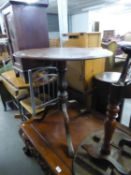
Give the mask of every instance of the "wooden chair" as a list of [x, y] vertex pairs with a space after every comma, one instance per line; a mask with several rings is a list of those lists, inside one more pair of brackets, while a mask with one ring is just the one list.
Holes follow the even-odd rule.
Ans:
[[37, 68], [28, 70], [29, 88], [29, 90], [30, 92], [28, 97], [20, 101], [21, 106], [23, 107], [23, 111], [22, 111], [24, 118], [27, 118], [26, 112], [27, 112], [32, 115], [31, 116], [35, 117], [39, 114], [43, 112], [45, 109], [45, 107], [49, 106], [49, 105], [54, 103], [57, 99], [57, 93], [56, 95], [57, 89], [57, 79], [56, 68], [52, 67], [48, 67], [42, 68]]

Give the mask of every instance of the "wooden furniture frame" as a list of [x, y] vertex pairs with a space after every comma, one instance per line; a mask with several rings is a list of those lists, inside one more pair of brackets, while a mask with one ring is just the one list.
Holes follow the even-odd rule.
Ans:
[[[46, 0], [44, 2], [38, 3], [27, 3], [24, 1], [10, 0], [0, 8], [4, 17], [5, 25], [7, 34], [9, 41], [10, 54], [12, 55], [15, 52], [19, 50], [35, 48], [41, 48], [45, 47], [45, 48], [49, 47], [48, 29], [47, 24], [47, 15], [45, 9], [48, 5], [48, 4]], [[21, 74], [24, 75], [26, 82], [28, 81], [28, 76], [26, 72], [26, 70], [39, 66], [41, 66], [41, 63], [37, 63], [37, 61], [33, 60], [31, 65], [27, 60], [23, 63], [22, 60], [16, 59], [12, 57], [16, 74], [17, 75]], [[45, 64], [44, 62], [43, 65]]]
[[108, 57], [112, 55], [113, 54], [109, 51], [101, 48], [92, 48], [88, 49], [82, 48], [50, 48], [46, 49], [34, 49], [19, 51], [15, 53], [14, 52], [14, 57], [20, 59], [26, 60], [27, 59], [31, 60], [35, 59], [40, 60], [46, 61], [44, 60], [53, 61], [58, 61], [57, 67], [58, 73], [58, 87], [59, 85], [58, 92], [58, 101], [60, 108], [64, 115], [64, 121], [66, 134], [66, 138], [68, 147], [68, 155], [71, 157], [75, 156], [74, 155], [74, 150], [70, 133], [69, 121], [69, 117], [67, 107], [68, 96], [67, 89], [67, 84], [65, 78], [65, 74], [67, 69], [66, 66], [66, 61], [69, 60], [71, 61], [80, 60], [94, 59], [104, 57]]
[[[32, 117], [36, 117], [45, 110], [46, 107], [51, 105], [52, 103], [56, 103], [57, 99], [57, 90], [58, 86], [57, 81], [58, 83], [57, 73], [56, 73], [57, 71], [55, 67], [37, 67], [39, 68], [30, 69], [28, 70], [29, 88], [29, 96], [20, 101], [21, 106], [29, 113], [30, 113]], [[23, 115], [27, 118], [25, 113], [23, 109]]]

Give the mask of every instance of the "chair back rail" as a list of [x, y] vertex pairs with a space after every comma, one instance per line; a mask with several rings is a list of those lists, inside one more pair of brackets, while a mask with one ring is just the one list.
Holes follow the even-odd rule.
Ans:
[[[38, 68], [30, 69], [28, 71], [29, 89], [30, 93], [30, 97], [28, 97], [28, 102], [26, 98], [25, 100], [21, 102], [22, 106], [24, 106], [29, 113], [31, 112], [32, 116], [36, 116], [39, 113], [43, 111], [44, 111], [47, 106], [51, 105], [57, 101], [57, 97], [58, 83], [57, 69], [54, 67], [36, 67]], [[26, 107], [25, 103], [28, 104], [28, 107]]]

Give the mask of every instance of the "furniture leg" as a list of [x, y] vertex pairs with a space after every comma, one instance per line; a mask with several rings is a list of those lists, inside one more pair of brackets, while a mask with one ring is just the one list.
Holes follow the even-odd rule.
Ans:
[[66, 134], [66, 138], [68, 149], [68, 155], [71, 157], [75, 156], [74, 155], [74, 150], [71, 137], [70, 133], [69, 124], [69, 117], [67, 109], [68, 96], [67, 89], [67, 83], [65, 79], [65, 74], [67, 69], [66, 66], [66, 62], [64, 61], [60, 62], [59, 62], [57, 67], [58, 69], [58, 82], [59, 88], [58, 95], [61, 111], [63, 112], [64, 116], [64, 122]]
[[109, 104], [107, 107], [107, 116], [104, 127], [104, 137], [103, 144], [101, 149], [101, 153], [106, 155], [110, 154], [110, 145], [112, 138], [113, 135], [116, 128], [117, 122], [116, 123], [116, 119], [118, 116], [118, 112], [120, 111], [119, 102], [120, 104], [121, 95], [120, 97], [121, 91], [121, 87], [116, 86], [118, 85], [112, 84], [110, 89]]
[[7, 111], [7, 106], [5, 101], [3, 97], [1, 95], [1, 99], [4, 107], [4, 111]]
[[71, 157], [75, 156], [74, 155], [74, 150], [71, 137], [70, 133], [69, 124], [69, 116], [67, 110], [67, 106], [64, 102], [62, 105], [62, 111], [64, 115], [64, 122], [66, 134], [66, 138], [68, 149], [68, 155]]
[[[64, 119], [64, 124], [66, 135], [66, 137], [68, 153], [69, 156], [72, 157], [74, 156], [74, 150], [71, 137], [70, 133], [69, 122], [69, 117], [67, 109], [68, 98], [67, 87], [67, 83], [65, 79], [65, 74], [67, 69], [66, 66], [66, 62], [64, 61], [60, 61], [62, 62], [59, 62], [57, 66], [58, 76], [58, 101], [57, 99], [56, 103], [59, 104], [60, 109], [63, 113]], [[35, 118], [34, 119], [34, 120], [41, 121], [45, 118], [47, 113], [48, 113], [48, 109], [46, 106], [46, 110], [45, 110], [43, 115], [39, 117]]]
[[7, 106], [6, 102], [9, 100], [8, 96], [9, 94], [5, 88], [1, 80], [0, 82], [0, 92], [1, 98], [4, 108], [5, 111], [7, 111]]
[[119, 109], [119, 105], [113, 105], [109, 104], [107, 108], [107, 118], [105, 122], [104, 129], [104, 139], [103, 144], [101, 149], [101, 153], [104, 154], [109, 154], [110, 152], [110, 148], [111, 150], [110, 146], [111, 140], [117, 124], [116, 119], [118, 115]]

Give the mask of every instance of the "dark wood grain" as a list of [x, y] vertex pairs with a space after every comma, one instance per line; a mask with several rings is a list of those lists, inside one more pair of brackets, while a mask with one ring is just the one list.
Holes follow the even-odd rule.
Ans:
[[[67, 154], [67, 147], [65, 133], [64, 127], [63, 114], [59, 111], [51, 111], [45, 119], [44, 121], [40, 122], [32, 120], [30, 120], [24, 123], [21, 127], [22, 130], [26, 136], [28, 138], [35, 148], [40, 154], [50, 167], [54, 174], [59, 174], [56, 170], [56, 166], [59, 166], [62, 170], [61, 174], [64, 175], [71, 175], [72, 173], [72, 160]], [[89, 134], [103, 127], [103, 120], [101, 120], [90, 114], [91, 115], [80, 117], [76, 111], [72, 110], [69, 111], [70, 117], [70, 122], [71, 134], [73, 139], [73, 143], [76, 150], [83, 139]]]
[[13, 5], [13, 10], [15, 18], [14, 19], [14, 25], [16, 32], [18, 48], [19, 50], [26, 49], [34, 48], [49, 47], [48, 29], [47, 26], [47, 18], [46, 13], [44, 8], [35, 6], [15, 5]]
[[88, 60], [92, 59], [110, 57], [112, 54], [113, 53], [105, 49], [99, 48], [42, 48], [40, 49], [32, 49], [19, 51], [14, 53], [14, 57], [24, 59], [30, 59], [47, 60], [53, 60], [57, 61], [66, 60]]
[[[25, 49], [40, 48], [45, 48], [49, 47], [48, 27], [47, 20], [47, 15], [45, 9], [45, 7], [48, 5], [43, 3], [30, 4], [20, 1], [9, 1], [6, 5], [2, 7], [2, 12], [4, 15], [6, 29], [9, 40], [9, 44], [10, 52], [11, 55], [15, 52], [19, 50]], [[35, 63], [30, 64], [28, 61], [27, 59], [23, 64], [22, 60], [13, 58], [14, 68], [18, 76], [18, 73], [22, 73], [24, 74], [27, 69], [33, 68], [42, 65], [34, 60]], [[26, 67], [26, 62], [27, 62], [28, 67], [27, 65]]]

